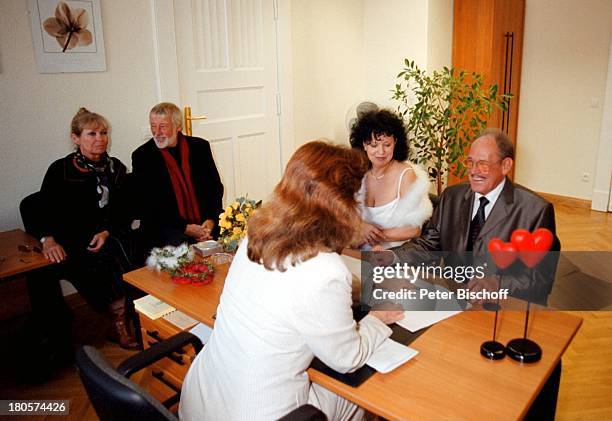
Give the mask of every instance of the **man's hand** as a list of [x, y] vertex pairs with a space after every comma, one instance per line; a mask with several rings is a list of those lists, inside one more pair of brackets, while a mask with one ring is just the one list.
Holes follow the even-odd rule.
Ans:
[[187, 224], [184, 234], [188, 236], [195, 239], [197, 241], [204, 241], [211, 238], [210, 235], [211, 230], [203, 225], [195, 224]]
[[199, 241], [203, 241], [212, 239], [211, 233], [215, 226], [215, 221], [211, 219], [207, 219], [202, 225], [202, 226], [207, 233], [206, 238], [201, 238], [197, 240]]
[[[493, 291], [499, 291], [499, 281], [497, 277], [493, 276], [487, 276], [489, 277], [478, 278], [474, 278], [470, 280], [467, 285], [470, 292], [478, 292], [482, 290]], [[471, 303], [475, 305], [480, 305], [484, 304], [487, 300], [479, 299], [481, 300], [470, 300]]]
[[395, 262], [395, 254], [390, 250], [383, 250], [379, 251], [377, 250], [373, 250], [367, 253], [367, 259], [369, 263], [375, 266], [388, 266]]
[[57, 243], [52, 236], [47, 236], [45, 241], [42, 246], [42, 251], [45, 258], [50, 261], [55, 263], [59, 263], [66, 259], [67, 255], [65, 251], [61, 245]]

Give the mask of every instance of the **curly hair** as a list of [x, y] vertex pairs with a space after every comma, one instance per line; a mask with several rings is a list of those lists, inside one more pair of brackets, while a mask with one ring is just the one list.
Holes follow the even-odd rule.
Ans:
[[393, 155], [393, 159], [401, 162], [408, 159], [408, 142], [406, 130], [402, 119], [395, 113], [385, 109], [368, 112], [361, 116], [353, 126], [350, 133], [350, 143], [353, 148], [364, 150], [364, 144], [369, 144], [372, 138], [380, 135], [393, 136], [396, 142]]
[[269, 270], [285, 271], [288, 257], [292, 266], [314, 257], [320, 252], [339, 252], [353, 241], [359, 230], [361, 218], [355, 197], [367, 168], [367, 160], [362, 153], [350, 148], [331, 144], [323, 141], [313, 141], [302, 146], [293, 154], [286, 167], [284, 175], [274, 190], [272, 199], [261, 207], [250, 219], [248, 225], [248, 256], [251, 261], [262, 264]]

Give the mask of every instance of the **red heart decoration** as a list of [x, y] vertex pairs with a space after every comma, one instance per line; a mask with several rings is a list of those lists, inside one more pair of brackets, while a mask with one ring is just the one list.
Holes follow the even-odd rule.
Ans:
[[527, 267], [532, 268], [536, 266], [544, 257], [551, 247], [554, 239], [554, 237], [551, 231], [545, 228], [538, 228], [532, 233], [524, 229], [518, 229], [513, 232], [511, 237], [511, 241], [517, 248], [519, 252], [519, 257]]
[[518, 256], [518, 251], [517, 246], [510, 242], [506, 243], [498, 238], [494, 238], [489, 241], [488, 248], [495, 263], [500, 269], [504, 269], [508, 267], [515, 261]]

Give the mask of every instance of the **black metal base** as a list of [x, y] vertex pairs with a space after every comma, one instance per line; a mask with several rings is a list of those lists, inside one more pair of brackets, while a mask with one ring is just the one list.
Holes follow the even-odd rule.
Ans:
[[506, 352], [508, 356], [516, 361], [524, 363], [531, 363], [539, 361], [542, 355], [542, 351], [539, 345], [533, 341], [525, 338], [517, 338], [517, 339], [510, 340], [506, 346]]
[[504, 358], [505, 354], [505, 349], [504, 345], [496, 341], [487, 341], [482, 344], [480, 348], [480, 352], [483, 357], [493, 360], [498, 360]]

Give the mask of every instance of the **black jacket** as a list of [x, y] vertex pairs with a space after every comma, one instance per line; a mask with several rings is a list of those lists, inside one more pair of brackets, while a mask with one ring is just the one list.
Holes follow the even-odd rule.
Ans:
[[[144, 247], [148, 249], [159, 246], [175, 245], [188, 240], [183, 234], [188, 223], [180, 215], [170, 177], [164, 159], [152, 138], [134, 151], [132, 155], [133, 182], [136, 211], [141, 220], [141, 228], [144, 239]], [[213, 219], [217, 224], [222, 208], [223, 186], [211, 152], [209, 142], [203, 139], [185, 136], [189, 146], [189, 156], [193, 187], [199, 204], [202, 219], [201, 223], [208, 219]]]
[[122, 201], [121, 189], [126, 178], [126, 168], [117, 158], [111, 158], [112, 164], [112, 172], [109, 178], [109, 203], [103, 208], [99, 209], [96, 176], [90, 173], [84, 173], [78, 170], [73, 163], [74, 152], [52, 163], [46, 173], [40, 190], [41, 204], [40, 215], [41, 229], [40, 236], [53, 236], [56, 241], [63, 246], [67, 253], [84, 252], [92, 238], [95, 234], [107, 229], [113, 236], [128, 226], [129, 222], [123, 210], [125, 205]]

